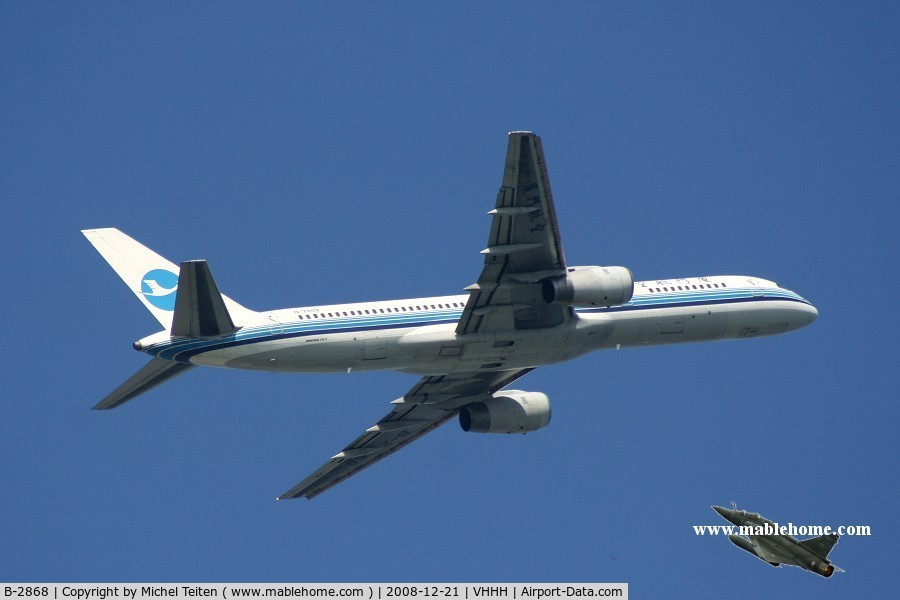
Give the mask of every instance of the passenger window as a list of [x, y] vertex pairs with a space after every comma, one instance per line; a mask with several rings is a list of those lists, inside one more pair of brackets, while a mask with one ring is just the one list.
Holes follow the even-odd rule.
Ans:
[[727, 287], [725, 283], [722, 283], [721, 286], [722, 287], [724, 288]]

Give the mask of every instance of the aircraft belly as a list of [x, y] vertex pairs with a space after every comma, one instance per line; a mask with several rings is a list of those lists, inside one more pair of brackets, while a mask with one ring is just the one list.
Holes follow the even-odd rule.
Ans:
[[677, 343], [697, 341], [711, 341], [724, 339], [728, 324], [729, 310], [722, 307], [684, 306], [643, 311], [649, 314], [639, 316], [639, 323], [635, 323], [632, 328], [636, 335], [639, 345]]
[[191, 363], [255, 370], [309, 372], [346, 372], [348, 368], [352, 370], [401, 369], [409, 365], [409, 358], [401, 355], [384, 356], [382, 360], [368, 361], [364, 359], [366, 347], [362, 337], [351, 334], [327, 335], [280, 339], [208, 351], [194, 357]]
[[731, 311], [726, 337], [732, 339], [741, 339], [781, 334], [802, 327], [810, 322], [809, 313], [810, 309], [807, 305], [788, 301], [762, 301], [758, 302], [750, 302], [734, 307]]
[[408, 333], [397, 340], [395, 351], [415, 360], [415, 364], [402, 370], [422, 374], [438, 374], [532, 367], [566, 360], [560, 356], [570, 335], [570, 328], [563, 327], [541, 330], [477, 333], [459, 335], [449, 328], [427, 327]]
[[588, 343], [589, 349], [609, 348], [728, 339], [740, 339], [780, 334], [801, 327], [810, 322], [809, 311], [815, 310], [796, 302], [763, 300], [759, 301], [725, 305], [673, 307], [579, 315], [582, 320], [589, 321], [605, 318], [612, 323], [612, 331], [610, 335]]

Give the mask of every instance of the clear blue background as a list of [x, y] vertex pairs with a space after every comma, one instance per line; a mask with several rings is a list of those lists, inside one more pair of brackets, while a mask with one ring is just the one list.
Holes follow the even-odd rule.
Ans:
[[[0, 9], [0, 193], [3, 207], [3, 391], [0, 406], [0, 581], [628, 581], [635, 597], [871, 597], [887, 593], [896, 562], [898, 485], [897, 332], [898, 196], [900, 192], [900, 9], [895, 2], [738, 3], [328, 3], [166, 3], [151, 6], [111, 3], [4, 3]], [[109, 414], [88, 408], [147, 361], [129, 345], [159, 327], [79, 233], [82, 228], [116, 226], [173, 260], [207, 258], [222, 290], [253, 309], [458, 293], [478, 276], [509, 130], [533, 129], [543, 140], [569, 264], [623, 264], [641, 279], [742, 273], [773, 279], [816, 303], [821, 318], [810, 328], [778, 338], [600, 353], [534, 372], [516, 386], [548, 393], [555, 404], [553, 425], [529, 436], [467, 436], [453, 422], [313, 501], [273, 501], [382, 415], [416, 380], [403, 374], [275, 375], [200, 368]], [[780, 523], [872, 526], [872, 537], [842, 538], [831, 557], [848, 572], [826, 580], [796, 569], [772, 569], [720, 538], [695, 537], [690, 525], [724, 523], [708, 506], [733, 500]]]

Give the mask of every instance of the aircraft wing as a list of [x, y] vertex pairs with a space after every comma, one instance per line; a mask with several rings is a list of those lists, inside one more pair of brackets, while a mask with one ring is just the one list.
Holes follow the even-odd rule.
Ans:
[[308, 477], [280, 496], [279, 499], [312, 498], [369, 466], [393, 453], [454, 417], [462, 406], [482, 400], [533, 370], [529, 368], [494, 372], [470, 373], [424, 377], [404, 396], [392, 402], [394, 406], [389, 413]]
[[565, 261], [540, 138], [530, 132], [511, 132], [509, 136], [508, 149], [502, 183], [492, 214], [492, 223], [487, 247], [482, 252], [485, 256], [484, 266], [478, 282], [466, 288], [470, 296], [456, 330], [460, 334], [517, 330], [552, 327], [564, 322], [573, 315], [570, 307], [548, 304], [543, 300], [541, 280], [565, 273]]
[[779, 545], [773, 540], [774, 536], [759, 536], [749, 535], [749, 540], [757, 556], [763, 560], [773, 565], [785, 563], [786, 564], [794, 564], [794, 557], [785, 551], [784, 547]]
[[824, 558], [826, 558], [836, 543], [837, 543], [840, 536], [836, 534], [830, 534], [813, 538], [799, 542], [802, 546]]

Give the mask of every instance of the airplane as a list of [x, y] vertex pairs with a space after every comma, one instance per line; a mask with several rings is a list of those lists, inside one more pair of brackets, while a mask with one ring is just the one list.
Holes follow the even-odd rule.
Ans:
[[288, 372], [350, 372], [392, 369], [421, 376], [418, 382], [393, 404], [389, 413], [278, 499], [312, 498], [457, 416], [464, 432], [523, 433], [547, 427], [551, 414], [549, 398], [544, 393], [505, 389], [535, 368], [576, 358], [592, 351], [699, 341], [746, 339], [781, 334], [807, 326], [817, 318], [817, 309], [805, 298], [766, 279], [744, 276], [710, 276], [636, 282], [629, 268], [613, 266], [569, 266], [565, 260], [540, 137], [528, 131], [510, 132], [502, 182], [493, 210], [487, 247], [481, 251], [485, 263], [477, 280], [460, 295], [304, 307], [256, 312], [221, 294], [205, 260], [188, 260], [177, 266], [116, 229], [87, 229], [82, 232], [164, 329], [134, 343], [133, 348], [151, 356], [149, 363], [93, 407], [99, 410], [113, 409], [171, 378], [197, 366]]
[[[846, 572], [830, 562], [826, 558], [840, 537], [836, 534], [824, 535], [806, 540], [800, 541], [789, 535], [750, 535], [746, 537], [738, 535], [728, 535], [729, 540], [737, 546], [775, 567], [785, 564], [791, 566], [796, 566], [826, 578], [830, 577], [834, 572]], [[767, 524], [774, 528], [775, 524], [757, 514], [735, 508], [729, 509], [718, 506], [711, 506], [719, 515], [737, 526], [763, 527]]]

